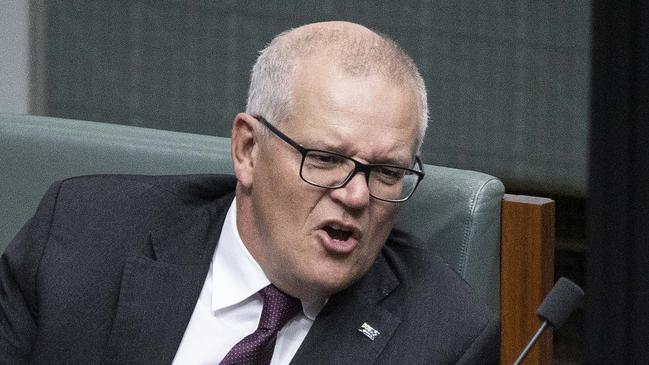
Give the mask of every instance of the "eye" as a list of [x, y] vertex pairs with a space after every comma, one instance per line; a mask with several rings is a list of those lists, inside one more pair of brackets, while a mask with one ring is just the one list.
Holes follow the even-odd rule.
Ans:
[[376, 178], [382, 183], [390, 185], [398, 183], [402, 180], [405, 174], [405, 170], [397, 168], [385, 166], [381, 166], [375, 168], [373, 172]]
[[323, 168], [335, 168], [345, 164], [346, 160], [344, 157], [336, 155], [331, 153], [318, 151], [311, 151], [306, 155], [305, 163], [308, 163], [310, 167]]

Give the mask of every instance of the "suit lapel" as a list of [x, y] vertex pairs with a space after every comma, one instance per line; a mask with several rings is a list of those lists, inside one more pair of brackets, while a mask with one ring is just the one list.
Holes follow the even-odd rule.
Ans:
[[116, 364], [133, 363], [171, 363], [194, 308], [200, 289], [209, 265], [175, 265], [157, 262], [147, 258], [134, 257], [128, 259], [125, 265], [119, 301], [116, 315], [107, 348], [107, 362]]
[[162, 228], [150, 234], [151, 257], [137, 256], [128, 257], [125, 262], [117, 310], [105, 355], [105, 362], [118, 364], [129, 363], [171, 363], [174, 357], [194, 309], [206, 277], [214, 250], [218, 241], [227, 210], [232, 201], [233, 195], [220, 199], [208, 209], [178, 208], [175, 214], [161, 214], [157, 226]]
[[[356, 363], [369, 364], [373, 363], [386, 345], [401, 322], [401, 319], [380, 306], [380, 301], [389, 295], [399, 284], [398, 280], [382, 256], [379, 256], [372, 268], [360, 281], [348, 289], [333, 296], [320, 313], [294, 358], [291, 364], [325, 364]], [[373, 339], [359, 330], [364, 324], [380, 333]]]

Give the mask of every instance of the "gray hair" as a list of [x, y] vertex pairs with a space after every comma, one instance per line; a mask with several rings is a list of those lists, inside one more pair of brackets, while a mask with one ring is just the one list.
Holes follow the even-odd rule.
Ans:
[[427, 94], [424, 82], [414, 62], [396, 42], [382, 34], [355, 31], [349, 31], [349, 26], [358, 28], [362, 26], [346, 23], [350, 25], [336, 27], [320, 26], [307, 26], [286, 31], [275, 37], [267, 47], [262, 50], [252, 70], [246, 110], [248, 114], [262, 116], [275, 125], [280, 124], [289, 118], [291, 113], [292, 90], [294, 71], [300, 60], [322, 50], [347, 73], [354, 76], [378, 74], [399, 86], [414, 83], [419, 100], [420, 111], [419, 130], [414, 151], [418, 151], [423, 141], [428, 122]]

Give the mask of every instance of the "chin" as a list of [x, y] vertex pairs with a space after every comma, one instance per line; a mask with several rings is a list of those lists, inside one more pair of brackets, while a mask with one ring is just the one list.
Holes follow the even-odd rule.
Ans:
[[309, 284], [304, 284], [311, 288], [314, 296], [323, 297], [327, 297], [345, 289], [351, 285], [361, 277], [362, 275], [356, 272], [350, 272], [349, 268], [344, 269], [338, 268], [339, 269], [327, 270], [322, 270], [316, 273], [313, 273]]

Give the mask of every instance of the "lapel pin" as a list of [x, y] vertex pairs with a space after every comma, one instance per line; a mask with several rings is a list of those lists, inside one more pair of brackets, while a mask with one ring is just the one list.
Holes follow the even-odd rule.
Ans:
[[371, 340], [375, 340], [376, 338], [380, 333], [380, 332], [375, 329], [367, 323], [366, 322], [362, 324], [362, 326], [357, 330], [360, 332]]

